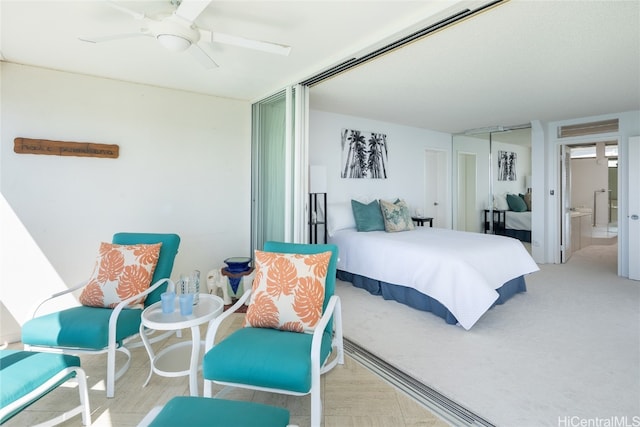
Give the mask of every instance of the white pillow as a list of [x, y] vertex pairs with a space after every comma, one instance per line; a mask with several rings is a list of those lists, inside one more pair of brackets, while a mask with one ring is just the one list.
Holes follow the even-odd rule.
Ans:
[[506, 198], [506, 194], [502, 194], [502, 195], [495, 194], [494, 197], [494, 209], [499, 210], [505, 210], [505, 211], [509, 210], [509, 206]]
[[352, 209], [350, 202], [342, 202], [340, 203], [329, 203], [327, 207], [327, 229], [329, 236], [333, 236], [338, 231], [346, 229], [356, 229], [356, 224]]

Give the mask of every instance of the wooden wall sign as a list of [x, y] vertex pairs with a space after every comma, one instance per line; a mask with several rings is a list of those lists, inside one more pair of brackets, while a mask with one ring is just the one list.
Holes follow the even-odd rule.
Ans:
[[119, 158], [119, 146], [115, 145], [94, 143], [59, 141], [55, 141], [40, 139], [14, 138], [14, 152], [20, 154], [36, 154], [66, 156], [91, 157], [108, 158]]

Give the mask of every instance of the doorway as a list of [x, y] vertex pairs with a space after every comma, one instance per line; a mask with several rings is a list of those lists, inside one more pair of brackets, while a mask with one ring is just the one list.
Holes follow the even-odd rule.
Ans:
[[448, 163], [447, 152], [440, 150], [429, 150], [425, 150], [424, 165], [424, 200], [423, 204], [424, 208], [423, 212], [416, 212], [416, 216], [423, 216], [433, 218], [433, 227], [447, 227], [449, 192], [447, 188], [448, 176], [449, 172], [447, 168]]
[[458, 184], [457, 191], [457, 215], [455, 219], [455, 229], [465, 231], [480, 232], [479, 221], [479, 217], [476, 212], [477, 196], [477, 153], [458, 152], [457, 157], [457, 180]]
[[561, 176], [565, 178], [562, 187], [562, 220], [561, 263], [569, 261], [571, 254], [592, 245], [607, 245], [615, 249], [617, 260], [618, 242], [618, 139], [608, 139], [606, 140], [593, 140], [572, 144], [566, 144], [561, 147], [561, 153], [565, 153], [565, 159], [561, 163]]

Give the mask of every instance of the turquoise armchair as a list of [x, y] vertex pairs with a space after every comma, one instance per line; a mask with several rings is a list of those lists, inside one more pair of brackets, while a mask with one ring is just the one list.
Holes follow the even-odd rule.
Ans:
[[203, 362], [204, 396], [211, 397], [213, 383], [225, 386], [238, 387], [299, 396], [310, 394], [311, 400], [311, 426], [321, 426], [321, 398], [320, 377], [338, 364], [344, 364], [344, 359], [341, 308], [339, 296], [334, 296], [338, 250], [335, 245], [282, 243], [278, 242], [265, 242], [264, 251], [271, 252], [297, 254], [312, 254], [331, 251], [332, 255], [329, 262], [326, 280], [322, 316], [313, 333], [300, 333], [264, 328], [245, 327], [234, 332], [219, 343], [214, 345], [218, 328], [223, 321], [246, 302], [252, 293], [250, 289], [228, 310], [213, 322], [207, 332]]
[[[128, 370], [131, 360], [129, 348], [142, 345], [141, 342], [130, 343], [139, 333], [142, 309], [125, 308], [129, 303], [146, 294], [145, 307], [158, 301], [170, 282], [170, 277], [180, 241], [179, 235], [173, 234], [120, 233], [114, 235], [112, 243], [121, 245], [162, 243], [158, 259], [150, 287], [141, 293], [122, 301], [114, 309], [78, 306], [37, 317], [38, 312], [46, 302], [84, 287], [87, 281], [47, 298], [37, 306], [31, 318], [22, 327], [22, 341], [26, 350], [72, 354], [96, 354], [107, 353], [107, 397], [113, 397], [115, 392], [115, 381]], [[124, 353], [127, 357], [125, 364], [118, 372], [115, 371], [116, 351]]]

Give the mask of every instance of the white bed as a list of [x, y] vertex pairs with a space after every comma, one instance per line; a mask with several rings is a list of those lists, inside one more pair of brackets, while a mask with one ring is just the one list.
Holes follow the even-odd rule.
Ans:
[[438, 302], [447, 309], [464, 329], [470, 329], [486, 311], [490, 309], [502, 294], [498, 294], [504, 284], [517, 279], [522, 282], [521, 287], [512, 293], [524, 291], [524, 275], [537, 271], [538, 267], [520, 241], [509, 237], [418, 226], [415, 230], [390, 233], [384, 231], [358, 232], [354, 229], [345, 229], [330, 233], [329, 241], [339, 247], [338, 271], [374, 280], [404, 290], [411, 289]]
[[512, 211], [505, 211], [505, 229], [524, 230], [531, 231], [531, 211], [518, 212]]
[[494, 208], [500, 212], [504, 212], [504, 216], [500, 219], [499, 223], [494, 225], [494, 233], [504, 235], [518, 239], [524, 242], [531, 242], [531, 232], [532, 228], [531, 213], [531, 192], [524, 195], [520, 194], [512, 194], [504, 193], [504, 194], [494, 194]]

